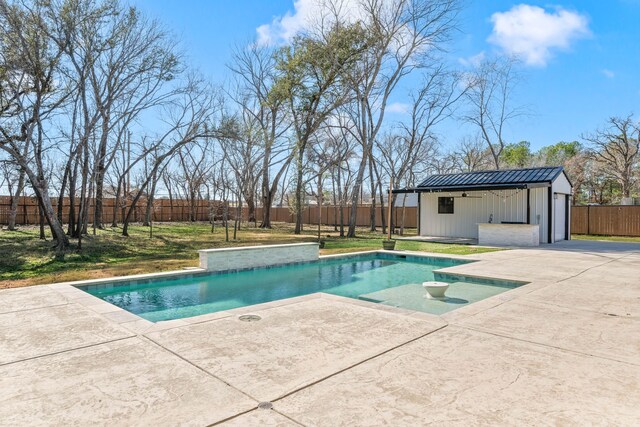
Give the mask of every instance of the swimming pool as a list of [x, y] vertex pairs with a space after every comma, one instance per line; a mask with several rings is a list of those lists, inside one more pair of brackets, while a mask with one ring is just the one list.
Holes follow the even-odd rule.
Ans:
[[[304, 263], [221, 273], [196, 273], [187, 277], [87, 285], [78, 288], [152, 322], [189, 317], [298, 296], [321, 292], [435, 314], [441, 314], [514, 288], [525, 283], [490, 279], [471, 279], [434, 272], [436, 270], [469, 262], [455, 259], [374, 253], [354, 256], [345, 256]], [[422, 281], [438, 280], [450, 283], [446, 299], [441, 301], [425, 298]]]

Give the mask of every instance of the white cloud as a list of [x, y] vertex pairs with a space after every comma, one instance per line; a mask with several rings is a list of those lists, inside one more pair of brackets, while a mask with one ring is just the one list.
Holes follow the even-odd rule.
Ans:
[[[256, 29], [257, 37], [257, 44], [264, 45], [284, 44], [289, 42], [294, 36], [307, 30], [315, 22], [328, 13], [325, 4], [322, 0], [294, 0], [293, 4], [294, 12], [289, 11], [282, 16], [275, 17], [271, 23], [262, 25]], [[359, 0], [342, 0], [339, 4], [339, 15], [348, 21], [353, 22], [362, 17], [362, 13]]]
[[460, 64], [466, 67], [476, 67], [480, 65], [484, 59], [485, 59], [486, 55], [484, 51], [481, 51], [481, 52], [475, 55], [469, 57], [463, 58], [459, 58], [458, 61]]
[[509, 11], [495, 13], [490, 17], [493, 24], [493, 31], [488, 40], [501, 48], [508, 54], [521, 57], [526, 64], [534, 66], [545, 66], [556, 50], [567, 50], [575, 40], [589, 36], [591, 33], [588, 27], [588, 18], [584, 15], [558, 7], [548, 12], [541, 7], [524, 4], [513, 6]]
[[408, 113], [410, 109], [410, 105], [406, 103], [396, 102], [395, 102], [388, 104], [386, 107], [386, 112], [391, 113], [402, 114], [406, 114]]
[[604, 76], [610, 79], [612, 79], [615, 77], [615, 73], [612, 71], [608, 69], [602, 69], [601, 71]]

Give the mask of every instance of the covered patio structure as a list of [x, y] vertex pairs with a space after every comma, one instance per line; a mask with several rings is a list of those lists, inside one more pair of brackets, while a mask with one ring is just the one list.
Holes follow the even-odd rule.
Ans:
[[408, 193], [419, 193], [418, 214], [418, 238], [454, 241], [458, 239], [468, 242], [476, 241], [480, 244], [516, 246], [536, 246], [541, 243], [551, 243], [570, 239], [570, 217], [572, 186], [562, 167], [538, 167], [532, 168], [431, 175], [415, 188], [393, 190], [395, 194]]

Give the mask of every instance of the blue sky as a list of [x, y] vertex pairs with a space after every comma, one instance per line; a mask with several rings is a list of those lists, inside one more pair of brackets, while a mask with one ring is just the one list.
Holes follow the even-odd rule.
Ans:
[[[561, 1], [553, 3], [534, 1], [518, 2], [498, 0], [466, 0], [460, 19], [460, 31], [455, 36], [448, 55], [452, 64], [463, 68], [477, 55], [517, 53], [525, 60], [521, 70], [524, 77], [515, 100], [519, 105], [527, 105], [532, 114], [512, 123], [506, 134], [510, 142], [529, 140], [535, 149], [562, 140], [579, 139], [580, 135], [603, 125], [609, 116], [635, 113], [640, 120], [640, 0], [601, 0]], [[214, 81], [221, 82], [229, 75], [225, 67], [234, 45], [250, 43], [258, 37], [257, 29], [278, 42], [299, 27], [305, 14], [313, 14], [313, 0], [264, 0], [223, 1], [219, 0], [178, 2], [174, 0], [133, 0], [133, 4], [162, 21], [179, 36], [189, 61]], [[453, 120], [442, 125], [439, 132], [446, 144], [455, 145], [464, 134], [474, 130]], [[407, 94], [402, 91], [395, 94], [394, 102], [405, 102]], [[402, 112], [388, 115], [389, 120], [402, 120]]]

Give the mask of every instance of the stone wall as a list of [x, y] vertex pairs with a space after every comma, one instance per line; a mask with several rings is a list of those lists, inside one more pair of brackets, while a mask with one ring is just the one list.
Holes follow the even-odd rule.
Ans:
[[216, 271], [235, 270], [311, 261], [319, 260], [319, 247], [318, 243], [299, 243], [297, 244], [288, 244], [212, 249], [202, 250], [198, 251], [200, 259], [200, 267], [208, 271]]

